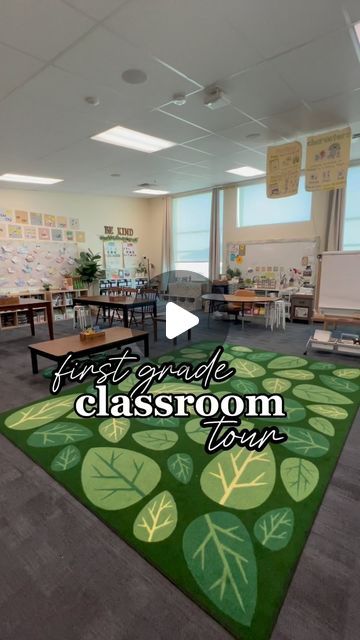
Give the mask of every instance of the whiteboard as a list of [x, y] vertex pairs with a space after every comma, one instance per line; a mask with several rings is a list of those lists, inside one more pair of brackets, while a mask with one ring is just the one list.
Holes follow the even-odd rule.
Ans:
[[[239, 266], [243, 278], [261, 276], [268, 274], [273, 274], [268, 276], [275, 279], [278, 287], [283, 273], [288, 281], [291, 276], [291, 270], [295, 268], [303, 273], [308, 265], [312, 274], [304, 279], [311, 284], [314, 284], [316, 280], [317, 256], [319, 252], [319, 242], [318, 238], [314, 238], [307, 240], [272, 241], [259, 243], [246, 243], [245, 253]], [[248, 275], [250, 268], [253, 271]]]
[[337, 313], [342, 314], [360, 311], [360, 287], [359, 283], [360, 265], [360, 252], [326, 252], [322, 254], [320, 280], [319, 299], [318, 308], [325, 313]]

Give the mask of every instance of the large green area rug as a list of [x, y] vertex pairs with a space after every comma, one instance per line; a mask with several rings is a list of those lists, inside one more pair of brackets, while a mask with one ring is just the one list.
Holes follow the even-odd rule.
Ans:
[[[246, 640], [264, 640], [269, 638], [292, 576], [358, 407], [360, 396], [360, 369], [254, 350], [239, 346], [225, 345], [224, 357], [236, 368], [236, 375], [228, 383], [212, 385], [211, 390], [218, 394], [281, 393], [286, 400], [287, 417], [281, 420], [251, 420], [259, 428], [275, 424], [289, 436], [285, 444], [268, 446], [260, 453], [238, 447], [212, 455], [206, 454], [203, 446], [207, 436], [195, 415], [189, 419], [79, 419], [72, 410], [74, 399], [88, 384], [15, 411], [3, 414], [0, 419], [1, 432], [27, 454], [149, 561], [238, 638]], [[216, 344], [201, 343], [173, 353], [170, 359], [197, 361], [205, 360]], [[167, 378], [166, 382], [153, 386], [153, 393], [200, 393], [199, 384], [185, 385]], [[120, 386], [120, 391], [128, 391], [135, 381], [132, 376]]]

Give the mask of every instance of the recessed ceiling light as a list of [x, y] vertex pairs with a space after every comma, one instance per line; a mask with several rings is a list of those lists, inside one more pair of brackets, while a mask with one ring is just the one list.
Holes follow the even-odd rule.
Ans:
[[110, 174], [110, 176], [115, 178], [116, 177], [121, 177], [121, 174], [119, 173], [114, 173]]
[[13, 182], [24, 183], [46, 185], [52, 185], [58, 183], [63, 182], [63, 179], [59, 179], [43, 177], [39, 177], [26, 175], [22, 175], [9, 173], [4, 173], [6, 174], [0, 175], [0, 181]]
[[186, 95], [182, 93], [176, 93], [173, 95], [172, 102], [177, 106], [182, 106], [186, 104]]
[[130, 84], [137, 84], [144, 83], [147, 79], [147, 75], [144, 71], [137, 69], [128, 69], [122, 73], [122, 79], [126, 82]]
[[148, 153], [152, 153], [164, 149], [177, 145], [176, 143], [136, 131], [120, 126], [116, 126], [112, 128], [91, 137], [91, 139], [115, 145]]
[[248, 166], [243, 166], [231, 170], [227, 170], [226, 172], [238, 175], [245, 177], [251, 177], [263, 175], [265, 172], [256, 168]]
[[86, 96], [84, 99], [86, 103], [92, 106], [98, 106], [100, 103], [100, 101], [98, 97], [94, 96]]
[[254, 132], [247, 134], [245, 137], [248, 139], [254, 139], [260, 137], [260, 133], [258, 132]]
[[169, 193], [168, 191], [156, 189], [146, 188], [142, 188], [140, 189], [134, 190], [134, 193], [137, 193], [147, 195], [165, 195]]

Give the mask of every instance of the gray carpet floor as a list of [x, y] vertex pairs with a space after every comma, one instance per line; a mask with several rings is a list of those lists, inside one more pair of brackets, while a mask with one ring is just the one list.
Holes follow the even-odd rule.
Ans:
[[[0, 640], [224, 640], [231, 637], [226, 631], [111, 531], [12, 444], [0, 435]], [[358, 414], [350, 433], [292, 581], [271, 640], [354, 640], [360, 635], [360, 418]], [[48, 339], [46, 326], [38, 326], [36, 338], [31, 337], [27, 328], [0, 332], [1, 411], [48, 396], [48, 381], [40, 375], [32, 376], [27, 344]], [[265, 331], [263, 325], [251, 322], [242, 331], [239, 325], [229, 325], [229, 341], [286, 354], [302, 354], [312, 326], [290, 323], [285, 331]], [[349, 365], [360, 366], [356, 358], [312, 352], [309, 357]], [[162, 333], [158, 343], [150, 342], [150, 355], [155, 356], [173, 349]], [[71, 322], [59, 322], [55, 324], [56, 338], [73, 332]], [[200, 337], [215, 340], [219, 330], [219, 322], [213, 321]], [[40, 368], [48, 366], [49, 361], [39, 359]]]

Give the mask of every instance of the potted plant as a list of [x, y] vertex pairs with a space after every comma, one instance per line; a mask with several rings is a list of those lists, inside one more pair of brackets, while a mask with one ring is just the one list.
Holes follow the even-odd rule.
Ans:
[[75, 259], [76, 264], [75, 273], [81, 276], [83, 282], [85, 282], [90, 288], [93, 283], [98, 279], [101, 274], [101, 269], [100, 264], [101, 258], [100, 254], [94, 254], [89, 248], [87, 252], [84, 251], [80, 252], [80, 257]]

